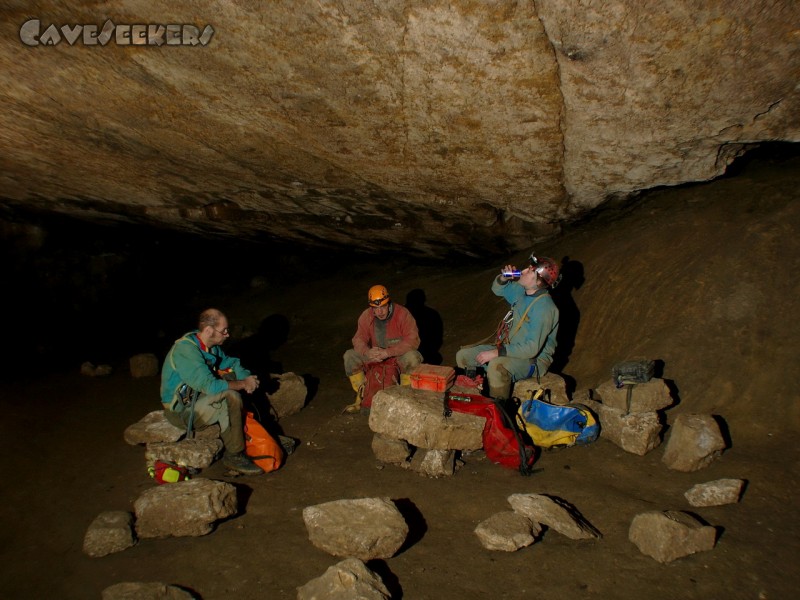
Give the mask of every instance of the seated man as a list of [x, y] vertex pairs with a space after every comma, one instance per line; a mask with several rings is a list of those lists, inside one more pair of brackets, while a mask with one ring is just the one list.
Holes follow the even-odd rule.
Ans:
[[553, 359], [559, 323], [559, 312], [548, 291], [559, 281], [558, 267], [552, 259], [531, 254], [530, 265], [520, 272], [512, 265], [507, 265], [492, 283], [492, 290], [494, 294], [505, 298], [511, 308], [498, 333], [495, 343], [461, 347], [456, 356], [457, 366], [463, 369], [468, 377], [475, 377], [476, 367], [485, 365], [489, 388], [489, 395], [497, 400], [508, 400], [513, 382], [534, 376], [540, 377], [546, 373]]
[[352, 340], [353, 348], [346, 351], [344, 355], [344, 367], [356, 394], [355, 402], [344, 409], [347, 413], [359, 412], [363, 398], [364, 386], [366, 381], [365, 370], [368, 364], [381, 362], [396, 356], [401, 374], [401, 385], [410, 385], [410, 376], [407, 374], [422, 362], [422, 356], [417, 350], [420, 344], [420, 339], [415, 319], [405, 307], [391, 301], [387, 289], [381, 285], [375, 285], [368, 290], [368, 300], [369, 308], [363, 311], [358, 320], [356, 333]]
[[[197, 330], [188, 333], [175, 342], [165, 359], [162, 371], [161, 398], [167, 420], [175, 426], [186, 428], [190, 423], [198, 430], [218, 422], [224, 449], [223, 464], [230, 469], [246, 475], [254, 475], [263, 473], [262, 469], [253, 463], [244, 453], [245, 447], [243, 428], [243, 405], [240, 390], [251, 393], [259, 386], [258, 378], [242, 367], [238, 358], [227, 356], [221, 346], [229, 336], [227, 317], [218, 310], [213, 308], [203, 311], [199, 317]], [[192, 411], [191, 399], [194, 395], [195, 401]]]

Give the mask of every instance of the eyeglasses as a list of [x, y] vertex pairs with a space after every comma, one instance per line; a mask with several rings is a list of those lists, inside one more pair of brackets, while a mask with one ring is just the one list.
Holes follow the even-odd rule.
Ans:
[[230, 335], [229, 328], [227, 328], [227, 327], [221, 330], [218, 330], [214, 328], [213, 327], [211, 328], [215, 330], [214, 331], [224, 336], [228, 336]]

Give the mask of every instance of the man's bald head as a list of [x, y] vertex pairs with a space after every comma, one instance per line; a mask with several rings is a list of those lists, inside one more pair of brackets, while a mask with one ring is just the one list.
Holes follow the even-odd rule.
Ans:
[[217, 309], [213, 308], [208, 308], [199, 315], [198, 322], [198, 329], [202, 331], [209, 326], [216, 329], [221, 319], [225, 318], [225, 315]]

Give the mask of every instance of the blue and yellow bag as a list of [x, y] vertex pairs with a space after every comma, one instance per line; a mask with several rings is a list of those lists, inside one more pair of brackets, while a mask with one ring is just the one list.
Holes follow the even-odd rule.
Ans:
[[542, 393], [538, 393], [531, 399], [522, 401], [519, 406], [518, 411], [519, 420], [535, 445], [542, 448], [565, 447], [576, 445], [586, 445], [596, 440], [599, 434], [599, 425], [593, 413], [585, 405], [574, 403], [562, 406], [554, 405], [539, 399]]

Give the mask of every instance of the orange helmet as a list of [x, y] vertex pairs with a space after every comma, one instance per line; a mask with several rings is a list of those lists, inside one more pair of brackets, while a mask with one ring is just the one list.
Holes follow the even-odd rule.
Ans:
[[368, 296], [368, 302], [371, 307], [376, 308], [386, 305], [390, 300], [389, 294], [385, 286], [381, 285], [374, 285], [369, 289]]
[[546, 257], [537, 257], [531, 253], [530, 260], [531, 265], [539, 277], [550, 287], [555, 287], [560, 280], [559, 268], [553, 259]]

